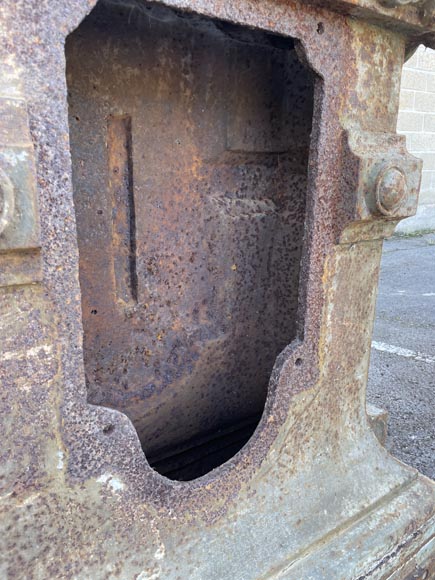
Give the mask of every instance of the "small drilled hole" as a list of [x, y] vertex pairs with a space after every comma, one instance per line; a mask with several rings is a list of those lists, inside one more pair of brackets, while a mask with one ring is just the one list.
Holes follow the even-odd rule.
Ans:
[[295, 361], [295, 366], [301, 366], [303, 361], [302, 360], [301, 358], [297, 358]]
[[94, 315], [98, 314], [97, 313], [97, 310], [93, 309], [92, 311], [91, 309], [91, 314]]
[[114, 430], [115, 429], [114, 425], [110, 424], [103, 427], [103, 432], [106, 436], [107, 435], [111, 434]]
[[317, 33], [321, 35], [322, 34], [324, 33], [325, 29], [323, 22], [319, 22], [317, 26]]

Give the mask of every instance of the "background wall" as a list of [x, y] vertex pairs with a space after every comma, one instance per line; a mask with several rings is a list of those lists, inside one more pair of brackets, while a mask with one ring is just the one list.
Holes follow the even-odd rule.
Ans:
[[406, 62], [403, 71], [401, 90], [400, 110], [397, 129], [401, 133], [406, 135], [408, 148], [411, 153], [423, 159], [424, 163], [419, 205], [417, 216], [402, 221], [395, 232], [406, 234], [422, 231], [435, 230], [435, 50], [428, 49], [421, 46], [416, 52], [411, 59]]

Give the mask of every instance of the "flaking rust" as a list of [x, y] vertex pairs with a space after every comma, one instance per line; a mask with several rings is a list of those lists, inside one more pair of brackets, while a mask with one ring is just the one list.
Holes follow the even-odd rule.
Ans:
[[420, 42], [435, 44], [433, 3], [350, 0], [300, 2], [179, 0], [151, 3], [140, 0], [3, 1], [0, 5], [0, 227], [1, 543], [1, 578], [220, 580], [435, 578], [435, 484], [390, 456], [371, 431], [365, 411], [365, 391], [382, 240], [416, 208], [421, 167], [395, 132], [403, 58]]

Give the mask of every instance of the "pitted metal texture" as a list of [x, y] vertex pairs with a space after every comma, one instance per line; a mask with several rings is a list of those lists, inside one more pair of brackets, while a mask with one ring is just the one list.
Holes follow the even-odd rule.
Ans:
[[[40, 233], [26, 249], [5, 242], [0, 251], [0, 363], [2, 454], [0, 481], [1, 577], [15, 579], [261, 580], [313, 578], [399, 580], [434, 574], [435, 485], [390, 456], [369, 429], [365, 407], [365, 390], [382, 239], [416, 206], [418, 165], [395, 135], [401, 68], [406, 50], [421, 41], [434, 44], [433, 23], [417, 5], [387, 7], [376, 0], [278, 1], [169, 0], [161, 5], [135, 1], [98, 3], [93, 0], [3, 0], [0, 4], [0, 94], [20, 103], [15, 123], [0, 116], [0, 138], [25, 126], [26, 165], [2, 167], [15, 189], [39, 200]], [[247, 329], [267, 345], [266, 363], [254, 339], [235, 349], [245, 369], [260, 369], [254, 391], [261, 419], [244, 446], [214, 469], [193, 481], [174, 481], [154, 471], [143, 451], [152, 417], [142, 422], [150, 392], [140, 392], [137, 409], [122, 384], [124, 360], [112, 366], [117, 379], [110, 382], [110, 362], [128, 351], [141, 376], [147, 356], [132, 349], [131, 325], [140, 341], [157, 340], [150, 357], [163, 348], [159, 371], [178, 366], [165, 350], [177, 334], [170, 321], [177, 321], [183, 342], [191, 328], [197, 350], [224, 327], [226, 356]], [[99, 340], [91, 324], [101, 313], [90, 301], [99, 299], [111, 312], [116, 349], [108, 349], [107, 317]], [[286, 70], [301, 92], [288, 111], [270, 87], [285, 89]], [[147, 282], [165, 324], [158, 340], [157, 312], [135, 307], [146, 303]], [[301, 154], [291, 164], [287, 155], [295, 150], [282, 118], [292, 120]], [[263, 274], [266, 247], [280, 268], [270, 283]], [[213, 303], [209, 263], [220, 272], [222, 296]], [[294, 211], [294, 255], [286, 244], [271, 241], [285, 235]], [[217, 396], [212, 414], [206, 402], [198, 402], [198, 415], [214, 418], [220, 412]], [[173, 440], [181, 440], [187, 424], [175, 413]], [[154, 374], [167, 397], [175, 377]], [[275, 323], [262, 314], [260, 332], [252, 312], [259, 303]], [[222, 401], [226, 413], [236, 403], [247, 404], [232, 393]], [[83, 259], [87, 253], [99, 261], [98, 277]], [[148, 126], [141, 102], [153, 111], [154, 126]], [[245, 373], [233, 363], [234, 390]], [[227, 302], [235, 314], [236, 328], [225, 318]], [[100, 372], [105, 383], [97, 387], [89, 371]], [[284, 299], [264, 302], [276, 287]], [[388, 172], [394, 167], [404, 174], [405, 182]], [[105, 368], [92, 367], [100, 352]], [[141, 440], [127, 412], [144, 432]], [[18, 236], [26, 237], [15, 212]], [[173, 103], [191, 104], [183, 114]], [[177, 277], [186, 296], [176, 295]], [[206, 249], [214, 232], [218, 246]], [[197, 357], [205, 374], [208, 358]], [[246, 304], [238, 303], [237, 283]], [[191, 236], [179, 236], [184, 224]]]

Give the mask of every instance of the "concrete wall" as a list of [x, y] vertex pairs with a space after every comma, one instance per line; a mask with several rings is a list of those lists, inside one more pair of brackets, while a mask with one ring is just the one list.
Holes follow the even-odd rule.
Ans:
[[401, 222], [396, 230], [397, 233], [412, 233], [425, 230], [435, 230], [435, 50], [427, 49], [421, 46], [409, 61], [405, 63], [402, 79], [400, 109], [397, 130], [406, 136], [408, 149], [411, 153], [423, 159], [424, 163], [419, 205], [417, 215]]

